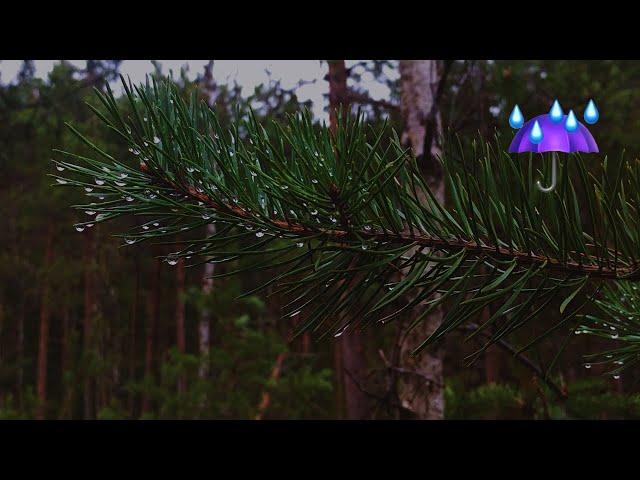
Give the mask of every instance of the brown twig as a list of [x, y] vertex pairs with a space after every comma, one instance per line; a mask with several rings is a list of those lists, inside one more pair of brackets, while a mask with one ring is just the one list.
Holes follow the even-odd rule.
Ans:
[[[359, 238], [375, 241], [418, 246], [445, 250], [451, 252], [466, 250], [469, 254], [485, 255], [496, 258], [515, 260], [524, 265], [545, 265], [545, 269], [577, 275], [588, 275], [593, 278], [603, 279], [636, 281], [640, 279], [640, 268], [625, 267], [615, 268], [592, 265], [570, 261], [565, 262], [544, 256], [515, 250], [511, 250], [460, 239], [445, 240], [409, 231], [396, 233], [368, 231], [351, 231], [336, 229], [328, 229], [321, 232], [327, 240], [339, 243], [356, 237], [356, 233]], [[172, 188], [204, 203], [214, 210], [224, 213], [230, 213], [237, 217], [244, 219], [253, 219], [254, 215], [241, 207], [235, 205], [221, 204], [214, 201], [205, 194], [197, 191], [195, 187], [189, 186], [182, 186], [166, 180], [159, 180]], [[270, 219], [271, 224], [280, 229], [302, 236], [317, 236], [319, 232], [288, 220]], [[150, 173], [149, 167], [145, 163], [141, 163], [141, 170]]]
[[[270, 381], [273, 382], [277, 381], [280, 375], [284, 361], [288, 353], [284, 352], [279, 354], [273, 367], [270, 377]], [[270, 392], [266, 388], [262, 395], [262, 398], [259, 406], [258, 407], [258, 412], [254, 418], [256, 420], [261, 420], [263, 417], [270, 403]]]
[[[542, 369], [527, 357], [518, 353], [518, 350], [514, 346], [501, 339], [496, 342], [498, 346], [512, 354], [520, 363], [530, 370], [548, 386], [559, 398], [564, 399], [568, 398], [567, 392], [547, 377]], [[478, 330], [479, 326], [475, 324], [467, 324], [466, 328], [471, 331], [474, 331]], [[481, 332], [487, 337], [491, 336], [489, 333]]]

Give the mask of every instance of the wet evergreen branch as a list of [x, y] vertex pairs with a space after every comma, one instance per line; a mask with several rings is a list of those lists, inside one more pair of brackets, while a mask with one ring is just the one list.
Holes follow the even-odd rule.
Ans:
[[[441, 162], [449, 198], [447, 208], [438, 202], [413, 159], [391, 129], [369, 129], [361, 116], [340, 119], [336, 132], [312, 122], [308, 112], [289, 118], [288, 125], [260, 121], [253, 116], [237, 120], [229, 131], [221, 127], [213, 111], [195, 97], [186, 102], [169, 82], [152, 82], [135, 88], [123, 80], [126, 96], [121, 100], [96, 92], [102, 108], [91, 107], [98, 117], [129, 146], [130, 156], [107, 152], [70, 126], [87, 147], [86, 152], [57, 152], [65, 158], [55, 160], [57, 168], [69, 174], [54, 174], [59, 185], [83, 188], [92, 201], [76, 207], [91, 217], [75, 226], [79, 231], [106, 220], [130, 215], [144, 216], [146, 220], [123, 235], [126, 245], [180, 235], [183, 247], [165, 257], [172, 266], [181, 258], [219, 263], [230, 262], [233, 267], [219, 276], [271, 269], [273, 273], [259, 289], [286, 295], [285, 317], [307, 311], [298, 333], [313, 331], [322, 336], [389, 322], [414, 310], [413, 327], [440, 305], [449, 306], [442, 323], [416, 352], [472, 319], [488, 304], [495, 302], [501, 306], [475, 333], [494, 327], [484, 349], [533, 320], [561, 295], [560, 318], [550, 331], [565, 326], [577, 310], [568, 308], [577, 296], [590, 293], [599, 282], [618, 279], [639, 280], [640, 223], [640, 162], [605, 160], [600, 169], [590, 169], [580, 157], [566, 162], [557, 191], [547, 196], [532, 188], [536, 179], [549, 165], [539, 158], [518, 159], [504, 153], [499, 143], [445, 141]], [[216, 234], [202, 238], [203, 226], [218, 221]], [[582, 205], [588, 206], [588, 216], [582, 214]]]

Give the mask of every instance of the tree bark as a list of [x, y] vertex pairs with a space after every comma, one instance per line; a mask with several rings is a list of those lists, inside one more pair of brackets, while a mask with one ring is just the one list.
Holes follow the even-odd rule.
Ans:
[[20, 309], [17, 326], [17, 358], [18, 362], [17, 381], [17, 396], [19, 408], [22, 410], [24, 407], [24, 326], [26, 302], [26, 294], [24, 294]]
[[[185, 304], [184, 300], [185, 284], [185, 270], [184, 259], [180, 258], [176, 266], [176, 339], [177, 349], [180, 354], [184, 354], [186, 350], [185, 313]], [[178, 380], [178, 391], [182, 393], [186, 390], [186, 379], [181, 375]]]
[[337, 121], [339, 113], [343, 116], [349, 113], [349, 100], [347, 83], [348, 73], [344, 60], [328, 60], [329, 71], [328, 75], [329, 87], [329, 105], [330, 127], [333, 132], [337, 126]]
[[[148, 310], [148, 319], [146, 333], [145, 370], [145, 378], [149, 380], [153, 379], [154, 375], [153, 363], [155, 346], [157, 334], [158, 320], [158, 306], [160, 298], [160, 278], [162, 263], [156, 260], [151, 280], [151, 293], [149, 297]], [[150, 411], [151, 407], [149, 396], [145, 393], [143, 400], [142, 410], [145, 414]]]
[[41, 299], [39, 330], [39, 339], [37, 371], [37, 393], [39, 401], [39, 405], [36, 415], [38, 420], [44, 419], [46, 413], [47, 391], [48, 352], [49, 334], [50, 308], [51, 307], [50, 296], [50, 269], [53, 262], [54, 255], [53, 244], [53, 226], [49, 224], [47, 236], [44, 263], [44, 271]]
[[[497, 384], [500, 382], [501, 370], [501, 353], [499, 347], [494, 344], [489, 347], [485, 350], [484, 357], [485, 375], [486, 383], [491, 384]], [[490, 317], [493, 312], [489, 305], [483, 309], [481, 317], [484, 324]]]
[[[83, 346], [85, 356], [89, 356], [89, 363], [93, 363], [93, 358], [97, 353], [93, 339], [93, 329], [94, 319], [97, 312], [97, 305], [95, 295], [95, 268], [96, 260], [95, 231], [91, 229], [86, 229], [84, 235], [84, 305], [83, 332]], [[85, 372], [84, 389], [84, 418], [89, 419], [94, 418], [95, 412], [95, 383], [92, 372]]]
[[[440, 78], [437, 60], [421, 60], [419, 61], [400, 61], [401, 109], [405, 123], [402, 140], [405, 145], [411, 148], [432, 191], [438, 200], [444, 204], [444, 186], [442, 169], [434, 158], [439, 152], [438, 140], [441, 130], [441, 122], [437, 104], [437, 94]], [[443, 313], [441, 309], [437, 309], [411, 332], [405, 331], [400, 337], [400, 367], [406, 372], [398, 378], [398, 396], [402, 406], [413, 413], [418, 419], [442, 419], [444, 415], [444, 400], [442, 352], [435, 348], [430, 349], [415, 357], [410, 354], [419, 344], [433, 332], [442, 321]], [[418, 307], [413, 312], [404, 324], [408, 325], [422, 309]]]
[[[200, 317], [198, 325], [198, 342], [200, 358], [199, 377], [206, 378], [210, 376], [211, 320], [212, 316], [208, 304], [208, 298], [212, 293], [214, 284], [212, 276], [215, 274], [215, 263], [205, 263], [204, 266], [201, 286], [201, 290], [203, 298], [203, 307], [200, 313]], [[217, 85], [213, 76], [213, 69], [214, 63], [211, 59], [204, 68], [205, 72], [203, 78], [202, 90], [207, 98], [207, 103], [211, 108], [214, 104], [217, 90]], [[216, 232], [216, 225], [211, 223], [206, 226], [207, 236], [213, 236]]]
[[[356, 381], [363, 379], [366, 368], [362, 338], [362, 332], [355, 331], [346, 333], [337, 340], [334, 349], [334, 357], [338, 387], [339, 412], [344, 404], [344, 414], [347, 419], [366, 419], [369, 414], [368, 398]], [[349, 114], [349, 102], [347, 84], [348, 72], [344, 60], [329, 61], [329, 104], [330, 126], [331, 131], [335, 132], [337, 127], [338, 111], [345, 115]], [[343, 403], [340, 398], [341, 393], [344, 398]]]
[[[288, 353], [284, 352], [279, 354], [277, 358], [271, 373], [270, 378], [270, 382], [275, 382], [279, 379], [284, 361]], [[267, 387], [262, 395], [260, 403], [258, 407], [258, 412], [254, 418], [256, 420], [262, 420], [263, 417], [270, 403], [270, 393]]]
[[[129, 378], [130, 381], [135, 381], [137, 376], [136, 373], [136, 362], [138, 329], [137, 325], [138, 321], [138, 309], [140, 301], [140, 256], [137, 250], [135, 252], [135, 270], [136, 274], [135, 283], [135, 289], [132, 309], [131, 314], [131, 333], [129, 341], [129, 364], [128, 368]], [[128, 409], [132, 418], [135, 418], [136, 402], [136, 396], [134, 391], [130, 391], [128, 397]]]
[[[202, 280], [202, 292], [204, 305], [200, 313], [200, 317], [198, 325], [198, 335], [200, 359], [199, 378], [207, 378], [210, 373], [210, 344], [211, 312], [208, 306], [208, 298], [211, 294], [213, 290], [213, 276], [215, 272], [215, 264], [211, 263], [205, 263]], [[215, 234], [215, 224], [209, 224], [207, 227], [207, 235], [211, 236]]]

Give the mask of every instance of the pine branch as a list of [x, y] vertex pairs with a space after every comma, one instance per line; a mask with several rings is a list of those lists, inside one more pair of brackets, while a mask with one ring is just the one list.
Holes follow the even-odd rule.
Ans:
[[[169, 264], [199, 256], [216, 264], [250, 259], [250, 264], [219, 275], [232, 275], [243, 271], [271, 269], [275, 274], [259, 289], [270, 289], [290, 297], [283, 316], [295, 316], [303, 309], [307, 312], [298, 332], [316, 331], [321, 336], [393, 321], [412, 308], [423, 305], [414, 327], [436, 307], [447, 304], [450, 309], [439, 327], [415, 353], [472, 319], [490, 302], [501, 301], [503, 306], [479, 328], [495, 325], [488, 346], [532, 321], [553, 299], [565, 294], [560, 310], [561, 318], [553, 329], [563, 327], [577, 310], [568, 308], [578, 294], [588, 294], [599, 282], [621, 279], [640, 281], [637, 254], [640, 249], [640, 161], [603, 162], [600, 179], [578, 158], [566, 163], [558, 191], [545, 196], [530, 186], [548, 164], [537, 159], [518, 160], [504, 153], [497, 138], [495, 147], [482, 141], [467, 145], [449, 138], [440, 159], [452, 207], [441, 206], [428, 187], [414, 158], [402, 146], [395, 131], [368, 129], [361, 116], [341, 118], [335, 131], [312, 123], [308, 112], [290, 118], [287, 125], [259, 121], [252, 115], [223, 129], [211, 108], [193, 98], [186, 103], [172, 84], [154, 81], [135, 88], [125, 82], [126, 102], [117, 103], [110, 92], [97, 94], [103, 109], [90, 108], [129, 144], [130, 158], [117, 158], [70, 127], [95, 155], [91, 157], [60, 151], [68, 160], [56, 160], [57, 167], [68, 170], [70, 176], [53, 175], [60, 185], [84, 188], [92, 203], [75, 206], [93, 218], [75, 225], [78, 231], [98, 222], [129, 215], [145, 215], [149, 220], [124, 235], [126, 245], [181, 234], [183, 248], [165, 257]], [[219, 221], [215, 235], [196, 239], [203, 226]], [[579, 177], [585, 198], [578, 201], [573, 176]], [[588, 206], [588, 219], [581, 215], [582, 203]]]
[[[591, 265], [575, 262], [563, 262], [551, 258], [515, 250], [510, 250], [496, 246], [492, 246], [464, 240], [446, 240], [418, 234], [406, 230], [398, 233], [387, 233], [367, 231], [353, 231], [337, 229], [319, 230], [311, 230], [296, 222], [279, 220], [274, 218], [271, 223], [281, 229], [301, 237], [314, 237], [320, 232], [327, 241], [340, 243], [357, 238], [379, 243], [390, 243], [440, 249], [450, 252], [457, 252], [463, 250], [469, 254], [486, 255], [507, 260], [514, 260], [523, 265], [544, 265], [545, 269], [571, 274], [586, 275], [594, 279], [617, 280], [625, 279], [629, 281], [640, 280], [640, 269], [636, 267], [610, 268], [599, 265]], [[252, 213], [234, 205], [217, 203], [203, 193], [199, 193], [194, 187], [182, 187], [174, 183], [157, 178], [159, 184], [165, 183], [170, 188], [185, 194], [203, 203], [215, 211], [222, 213], [230, 212], [238, 219], [253, 220]], [[143, 172], [150, 173], [146, 164], [142, 163], [140, 168]], [[586, 245], [592, 249], [594, 245]]]

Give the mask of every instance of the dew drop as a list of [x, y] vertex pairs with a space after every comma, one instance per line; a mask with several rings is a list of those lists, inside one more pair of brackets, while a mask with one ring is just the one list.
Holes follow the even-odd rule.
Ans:
[[101, 179], [97, 179], [96, 177], [95, 182], [98, 185], [104, 185], [105, 181]]
[[264, 233], [260, 231], [256, 232], [256, 237], [260, 238], [264, 236]]
[[344, 334], [345, 330], [346, 332], [346, 327], [343, 327], [343, 328], [336, 332], [334, 335], [335, 338], [339, 337]]
[[92, 211], [89, 210], [85, 211], [86, 214], [90, 216], [92, 216], [96, 214], [96, 211]]
[[60, 184], [67, 184], [68, 182], [66, 180], [58, 178], [58, 179], [55, 180]]
[[131, 202], [135, 199], [134, 198], [130, 196], [126, 196], [125, 199], [127, 202]]
[[135, 239], [133, 239], [125, 238], [125, 243], [130, 245], [134, 243], [135, 243]]
[[153, 141], [156, 144], [160, 143], [160, 138], [158, 136], [154, 136]]
[[57, 165], [56, 168], [58, 171], [63, 171], [66, 169], [63, 166], [59, 165]]
[[116, 185], [121, 187], [126, 186], [126, 183], [124, 182], [115, 181], [115, 183]]
[[591, 368], [591, 364], [588, 363], [583, 366], [587, 369], [590, 369]]
[[318, 182], [318, 180], [314, 178], [314, 179], [311, 180], [313, 184], [317, 184]]
[[83, 232], [85, 228], [84, 226], [80, 225], [76, 225], [75, 227], [76, 231], [81, 232]]
[[296, 245], [298, 248], [302, 248], [304, 245], [304, 243], [302, 242], [297, 242]]
[[92, 192], [93, 190], [93, 188], [91, 187], [86, 187], [83, 189], [87, 192]]
[[143, 225], [142, 228], [144, 230], [148, 230], [149, 228], [149, 226], [147, 225]]
[[178, 263], [178, 259], [175, 254], [169, 254], [166, 260], [168, 264], [173, 266], [177, 264]]

